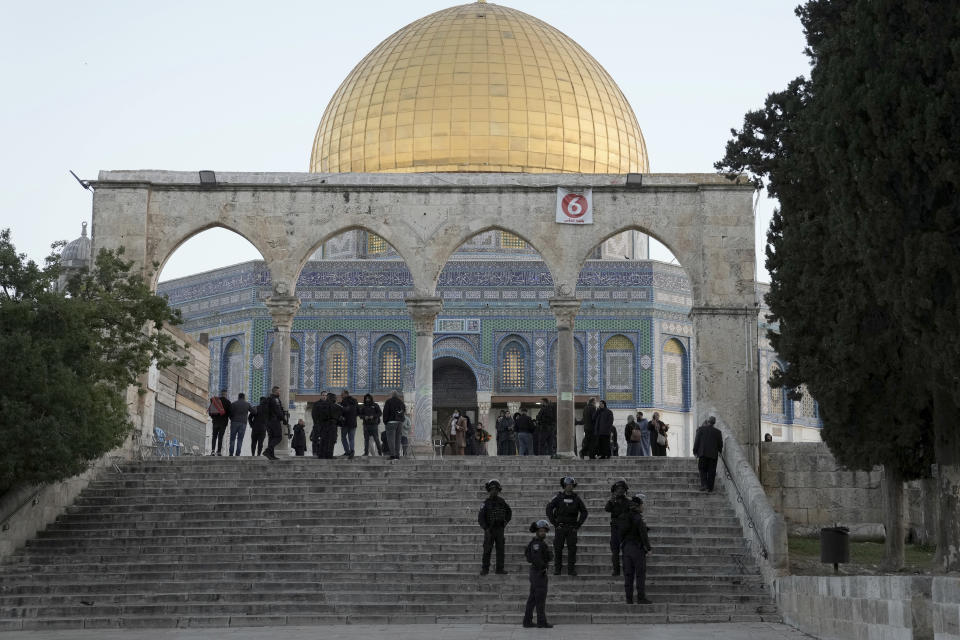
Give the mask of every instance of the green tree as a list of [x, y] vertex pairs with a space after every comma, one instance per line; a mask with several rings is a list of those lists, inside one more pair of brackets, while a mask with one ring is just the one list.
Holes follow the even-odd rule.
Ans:
[[[769, 96], [763, 110], [746, 114], [744, 128], [735, 134], [717, 168], [731, 173], [748, 172], [780, 202], [768, 235], [767, 266], [773, 280], [767, 300], [780, 331], [771, 335], [772, 345], [790, 364], [772, 383], [794, 390], [804, 383], [820, 404], [824, 439], [840, 463], [858, 470], [884, 464], [888, 567], [899, 568], [903, 562], [902, 480], [926, 476], [933, 458], [934, 389], [924, 360], [918, 358], [915, 341], [891, 306], [881, 297], [861, 246], [865, 241], [861, 229], [870, 213], [840, 195], [850, 184], [838, 178], [837, 164], [826, 160], [825, 148], [838, 141], [822, 136], [826, 128], [844, 129], [843, 119], [830, 119], [828, 79], [820, 71], [835, 47], [847, 47], [851, 36], [843, 30], [850, 20], [853, 2], [810, 2], [798, 10], [807, 34], [808, 51], [814, 66], [810, 81], [798, 77], [785, 91]], [[851, 157], [859, 157], [856, 140], [845, 151]]]
[[127, 390], [155, 360], [160, 368], [176, 364], [176, 345], [170, 336], [160, 331], [164, 323], [179, 324], [179, 312], [170, 309], [165, 300], [153, 294], [141, 276], [131, 273], [132, 263], [123, 260], [122, 252], [100, 251], [91, 270], [71, 276], [64, 292], [54, 287], [61, 270], [56, 252], [41, 266], [15, 251], [9, 230], [0, 231], [0, 363], [0, 431], [4, 436], [5, 455], [0, 458], [0, 494], [20, 483], [54, 482], [84, 471], [89, 463], [120, 444], [131, 430], [126, 403]]

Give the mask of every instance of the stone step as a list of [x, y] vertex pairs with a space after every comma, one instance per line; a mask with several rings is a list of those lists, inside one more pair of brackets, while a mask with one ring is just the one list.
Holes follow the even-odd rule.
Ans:
[[[689, 459], [645, 458], [602, 461], [476, 458], [444, 461], [363, 459], [324, 461], [301, 458], [276, 461], [222, 457], [125, 464], [122, 473], [104, 473], [87, 488], [65, 514], [0, 567], [0, 630], [355, 623], [472, 622], [517, 624], [528, 592], [527, 565], [521, 554], [530, 536], [524, 524], [543, 516], [545, 503], [557, 493], [561, 475], [574, 475], [591, 514], [579, 534], [578, 577], [551, 575], [548, 615], [559, 623], [779, 620], [771, 598], [748, 551], [743, 531], [724, 495], [697, 493], [696, 461]], [[609, 515], [603, 511], [611, 483], [621, 477], [647, 494], [646, 514], [655, 551], [648, 559], [648, 593], [656, 605], [628, 607], [622, 603], [622, 578], [610, 576]], [[515, 516], [507, 532], [507, 576], [479, 576], [482, 532], [475, 522], [485, 480], [499, 477]]]

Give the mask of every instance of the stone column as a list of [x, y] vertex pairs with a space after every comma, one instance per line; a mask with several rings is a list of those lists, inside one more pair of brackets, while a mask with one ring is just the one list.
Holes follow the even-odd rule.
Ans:
[[558, 338], [558, 349], [556, 378], [557, 386], [557, 454], [563, 457], [576, 457], [575, 446], [575, 373], [576, 368], [573, 333], [576, 315], [580, 307], [580, 300], [573, 297], [554, 297], [549, 302], [556, 319]]
[[[406, 299], [407, 308], [414, 322], [416, 334], [416, 349], [415, 384], [412, 415], [413, 427], [412, 442], [409, 443], [417, 454], [429, 453], [431, 445], [433, 410], [432, 398], [433, 378], [433, 344], [435, 320], [442, 307], [442, 299], [435, 297], [423, 297]], [[411, 407], [409, 401], [406, 406]]]
[[[292, 324], [300, 305], [300, 299], [294, 296], [279, 296], [275, 295], [268, 299], [265, 303], [272, 317], [274, 328], [274, 340], [271, 355], [270, 369], [271, 373], [270, 387], [279, 386], [281, 402], [285, 410], [289, 408], [290, 394], [290, 353]], [[277, 453], [289, 453], [289, 444], [285, 428], [283, 438], [280, 444], [276, 448]]]
[[759, 408], [758, 347], [757, 336], [758, 330], [756, 309], [752, 307], [701, 307], [693, 307], [690, 314], [694, 327], [693, 371], [694, 401], [694, 424], [699, 425], [712, 412], [716, 412], [734, 433], [737, 439], [743, 446], [752, 466], [756, 471], [760, 439]]
[[491, 425], [490, 416], [490, 412], [492, 404], [490, 393], [478, 392], [477, 397], [478, 406], [477, 413], [477, 422], [483, 424], [486, 431], [492, 435], [492, 439], [485, 445], [487, 450], [488, 455], [496, 456], [496, 435], [495, 420]]

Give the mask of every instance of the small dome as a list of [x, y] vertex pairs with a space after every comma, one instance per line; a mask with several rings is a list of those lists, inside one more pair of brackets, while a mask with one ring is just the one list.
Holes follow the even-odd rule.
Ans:
[[83, 222], [81, 236], [66, 245], [61, 254], [61, 263], [63, 267], [72, 268], [80, 268], [88, 266], [90, 262], [92, 253], [92, 244], [87, 232], [87, 222]]

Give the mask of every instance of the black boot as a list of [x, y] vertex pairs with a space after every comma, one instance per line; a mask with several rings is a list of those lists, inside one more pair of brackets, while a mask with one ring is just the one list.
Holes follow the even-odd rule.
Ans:
[[550, 629], [548, 628], [553, 628], [553, 625], [545, 621], [541, 621], [543, 622], [539, 622], [536, 626], [538, 628], [545, 628]]
[[619, 554], [614, 554], [612, 557], [612, 576], [621, 576], [621, 567]]

